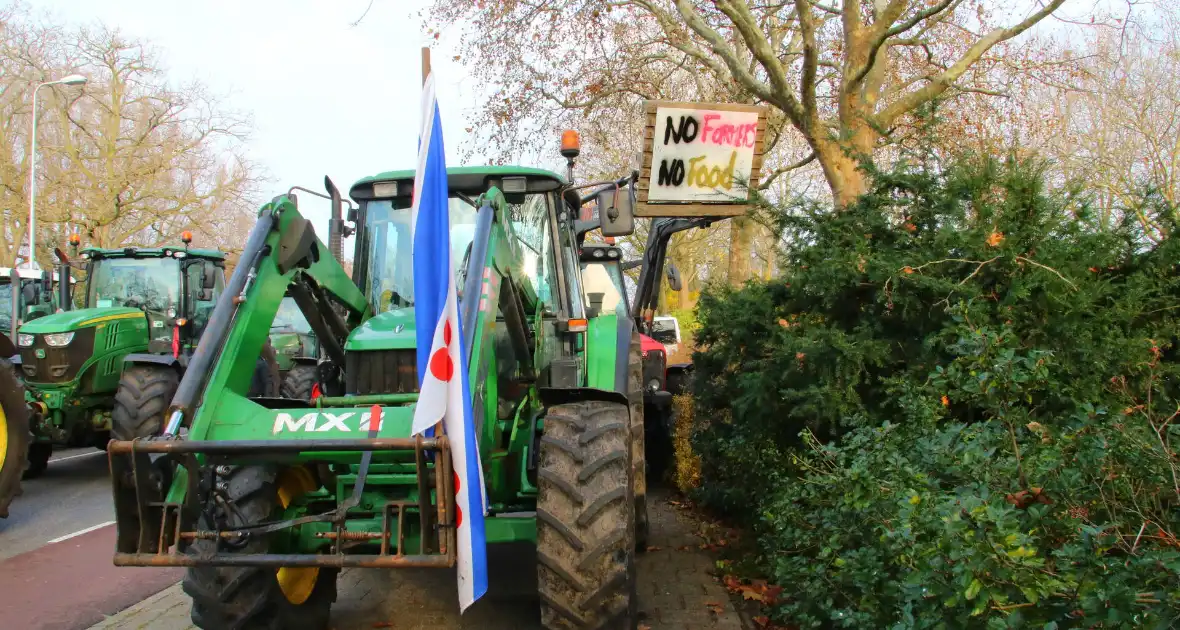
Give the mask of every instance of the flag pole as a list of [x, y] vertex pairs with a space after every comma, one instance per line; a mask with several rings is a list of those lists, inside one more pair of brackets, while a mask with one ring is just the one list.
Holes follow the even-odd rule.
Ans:
[[[448, 549], [457, 543], [457, 535], [454, 528], [449, 528], [444, 531], [439, 531], [438, 536], [439, 549], [440, 553], [448, 553]], [[424, 87], [431, 71], [430, 49], [427, 45], [421, 48], [421, 63], [422, 83]], [[437, 499], [437, 514], [438, 522], [444, 524], [450, 523], [451, 516], [446, 508], [447, 502], [440, 493]], [[445, 440], [446, 433], [444, 424], [441, 419], [433, 427], [434, 435]], [[453, 467], [451, 471], [446, 471], [438, 477], [444, 479], [440, 483], [450, 484], [449, 480], [454, 474]], [[450, 462], [450, 457], [445, 455], [434, 460], [436, 467]], [[454, 490], [453, 485], [445, 494], [454, 500]]]

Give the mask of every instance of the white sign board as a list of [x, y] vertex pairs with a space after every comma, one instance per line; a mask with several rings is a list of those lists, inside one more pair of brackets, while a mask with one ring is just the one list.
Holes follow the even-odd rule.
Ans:
[[740, 202], [748, 200], [748, 192], [743, 184], [751, 180], [758, 136], [759, 111], [735, 111], [670, 107], [657, 107], [651, 149], [651, 171], [647, 199], [648, 203], [669, 202]]

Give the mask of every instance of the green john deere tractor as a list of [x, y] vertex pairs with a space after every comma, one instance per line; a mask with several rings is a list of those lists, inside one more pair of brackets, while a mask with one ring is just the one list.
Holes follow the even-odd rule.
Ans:
[[275, 319], [271, 326], [269, 336], [271, 344], [275, 351], [280, 377], [282, 397], [300, 400], [310, 400], [314, 393], [318, 371], [319, 344], [307, 320], [302, 314], [294, 298], [286, 295], [281, 303]]
[[[289, 193], [265, 205], [174, 397], [162, 432], [131, 429], [109, 447], [117, 521], [116, 566], [187, 566], [184, 589], [192, 598], [192, 619], [199, 628], [327, 628], [340, 568], [454, 567], [456, 560], [456, 512], [449, 436], [412, 437], [409, 430], [418, 394], [410, 225], [414, 172], [400, 170], [362, 179], [349, 192], [360, 206], [348, 216], [358, 229], [352, 278], [315, 234]], [[536, 544], [542, 621], [547, 628], [633, 628], [635, 623], [634, 556], [646, 520], [639, 336], [625, 310], [586, 311], [573, 222], [583, 200], [575, 187], [553, 172], [523, 167], [452, 168], [448, 171], [452, 243], [475, 421], [489, 505], [485, 536], [490, 544], [528, 541]], [[293, 299], [316, 335], [321, 353], [315, 401], [249, 395], [250, 370], [287, 295]], [[610, 209], [600, 213], [608, 236], [632, 231], [633, 177], [592, 194]], [[328, 241], [336, 244], [343, 225], [337, 194]], [[382, 421], [370, 422], [374, 405]]]
[[[25, 384], [33, 434], [26, 477], [36, 476], [45, 470], [52, 447], [92, 445], [103, 449], [109, 440], [113, 414], [142, 416], [151, 397], [163, 395], [165, 406], [223, 287], [224, 254], [213, 250], [190, 249], [185, 246], [156, 248], [84, 249], [81, 254], [86, 274], [83, 308], [53, 313], [24, 323], [17, 332], [18, 370]], [[67, 290], [58, 301], [68, 309], [70, 300]]]

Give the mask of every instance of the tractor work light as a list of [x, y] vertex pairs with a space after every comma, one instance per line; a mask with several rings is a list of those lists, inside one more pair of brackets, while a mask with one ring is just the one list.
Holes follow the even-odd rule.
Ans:
[[35, 339], [34, 335], [30, 334], [22, 333], [18, 333], [18, 346], [23, 347], [30, 347], [34, 345]]
[[503, 193], [524, 193], [528, 191], [528, 180], [524, 177], [504, 177], [501, 181]]
[[75, 333], [73, 332], [66, 332], [64, 333], [60, 333], [46, 334], [44, 337], [46, 344], [52, 347], [63, 347], [69, 344], [74, 337]]
[[593, 252], [593, 257], [598, 258], [602, 258], [604, 255], [604, 251], [601, 249], [595, 249]]
[[580, 138], [578, 132], [574, 130], [566, 130], [562, 133], [561, 140], [561, 147], [560, 152], [563, 157], [572, 158], [577, 157], [580, 152]]

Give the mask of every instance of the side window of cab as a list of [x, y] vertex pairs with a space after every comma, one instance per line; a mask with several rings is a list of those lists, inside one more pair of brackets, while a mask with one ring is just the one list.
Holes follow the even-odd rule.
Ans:
[[529, 280], [537, 298], [549, 313], [557, 310], [554, 305], [556, 281], [555, 276], [555, 261], [549, 221], [549, 210], [546, 194], [527, 194], [521, 203], [510, 203], [509, 208], [510, 223], [521, 258], [524, 276]]

